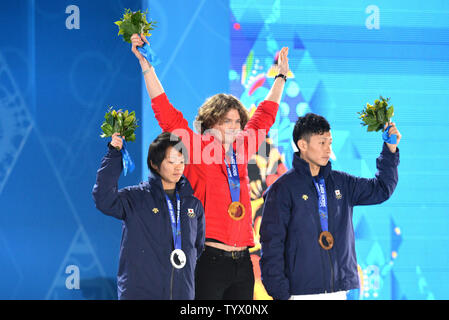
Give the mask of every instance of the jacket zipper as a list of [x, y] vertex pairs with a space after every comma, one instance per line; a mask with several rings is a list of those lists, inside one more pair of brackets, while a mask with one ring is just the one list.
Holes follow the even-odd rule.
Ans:
[[172, 267], [172, 269], [170, 281], [170, 296], [169, 300], [173, 300], [173, 285], [174, 271], [174, 267]]
[[330, 286], [331, 284], [330, 290], [331, 288], [331, 293], [334, 292], [334, 274], [332, 262], [331, 256], [329, 251], [328, 249], [327, 253], [329, 260], [331, 275], [331, 281]]
[[[326, 254], [327, 252], [330, 268], [331, 276], [330, 291], [331, 293], [334, 292], [334, 273], [331, 256], [329, 250], [326, 250]], [[325, 284], [325, 293], [327, 293], [326, 287], [328, 287]], [[322, 232], [321, 231], [321, 228], [319, 228], [318, 233]], [[321, 222], [319, 225], [321, 226]], [[318, 207], [317, 208], [318, 210]]]
[[[173, 300], [173, 290], [174, 272], [175, 267], [172, 267], [172, 269], [170, 279], [170, 291], [169, 300]], [[165, 201], [162, 202], [166, 204], [165, 205], [166, 212], [168, 212], [168, 207]], [[181, 200], [181, 208], [182, 206], [182, 198]], [[165, 200], [165, 197], [162, 198]], [[166, 191], [161, 191], [164, 192]], [[171, 230], [171, 227], [170, 228]]]

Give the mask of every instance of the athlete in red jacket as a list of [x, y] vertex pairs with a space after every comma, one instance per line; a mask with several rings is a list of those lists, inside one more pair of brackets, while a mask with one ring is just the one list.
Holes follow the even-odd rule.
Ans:
[[189, 149], [189, 161], [184, 173], [194, 189], [194, 194], [202, 203], [205, 209], [206, 227], [206, 248], [197, 265], [196, 276], [196, 299], [253, 299], [254, 277], [248, 248], [254, 245], [247, 165], [250, 158], [257, 150], [274, 122], [289, 69], [288, 60], [288, 48], [283, 48], [279, 54], [278, 62], [279, 74], [265, 100], [260, 103], [253, 116], [249, 119], [248, 112], [238, 99], [229, 94], [218, 94], [208, 99], [199, 110], [195, 125], [201, 134], [194, 133], [188, 126], [188, 122], [179, 111], [171, 105], [157, 76], [153, 67], [140, 53], [136, 47], [149, 42], [143, 35], [133, 34], [132, 39], [132, 51], [139, 60], [154, 112], [160, 126], [165, 131], [172, 132], [182, 138], [183, 142]]

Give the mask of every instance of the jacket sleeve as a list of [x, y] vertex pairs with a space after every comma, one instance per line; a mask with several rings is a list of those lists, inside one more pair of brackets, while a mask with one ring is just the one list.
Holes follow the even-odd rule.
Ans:
[[118, 191], [118, 182], [122, 169], [122, 156], [121, 152], [110, 146], [107, 153], [103, 158], [99, 170], [97, 171], [96, 182], [93, 188], [92, 194], [97, 209], [107, 215], [112, 216], [118, 219], [125, 219], [125, 207], [124, 202], [126, 202], [125, 195], [127, 190]]
[[169, 101], [165, 93], [163, 93], [152, 99], [152, 108], [159, 125], [164, 132], [170, 132], [180, 137], [188, 150], [189, 158], [189, 163], [193, 163], [193, 147], [197, 144], [201, 151], [203, 149], [201, 135], [193, 132], [194, 131], [188, 127], [188, 122], [180, 111], [174, 108], [172, 104]]
[[198, 260], [204, 250], [205, 236], [205, 219], [204, 210], [201, 202], [198, 199], [197, 212], [198, 212], [197, 217], [197, 234], [196, 241], [195, 245], [197, 250], [197, 258]]
[[[248, 161], [254, 153], [256, 153], [262, 143], [265, 139], [270, 129], [275, 122], [276, 116], [279, 106], [276, 102], [265, 100], [260, 103], [253, 115], [246, 125], [242, 133], [244, 137], [243, 139], [245, 147], [247, 154], [246, 154]], [[239, 137], [236, 138], [237, 142], [239, 141]]]
[[260, 265], [261, 269], [262, 281], [269, 295], [276, 299], [282, 299], [287, 300], [290, 296], [290, 290], [289, 281], [285, 273], [285, 261], [284, 257], [285, 247], [288, 225], [291, 213], [291, 206], [288, 191], [284, 190], [281, 184], [274, 183], [266, 192], [260, 231], [261, 253]]
[[398, 182], [398, 177], [399, 153], [399, 149], [397, 148], [396, 152], [392, 154], [384, 142], [382, 151], [380, 155], [376, 160], [377, 171], [374, 178], [369, 178], [371, 179], [349, 176], [349, 189], [352, 195], [351, 199], [351, 203], [353, 206], [358, 205], [369, 205], [382, 203], [390, 197], [395, 189]]

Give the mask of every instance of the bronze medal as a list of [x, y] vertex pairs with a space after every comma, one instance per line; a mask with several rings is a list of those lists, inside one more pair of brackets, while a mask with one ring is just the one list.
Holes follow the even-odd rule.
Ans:
[[237, 221], [242, 219], [245, 215], [245, 208], [241, 202], [235, 201], [230, 204], [228, 208], [228, 213], [229, 215], [232, 219]]
[[320, 233], [318, 241], [321, 247], [326, 250], [330, 250], [333, 246], [334, 242], [334, 239], [331, 233], [327, 231], [324, 231]]

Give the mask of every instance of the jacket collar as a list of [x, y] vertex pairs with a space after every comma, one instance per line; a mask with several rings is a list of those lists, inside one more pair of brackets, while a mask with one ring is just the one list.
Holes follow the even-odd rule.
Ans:
[[[193, 190], [190, 183], [184, 175], [183, 174], [178, 182], [177, 181], [176, 187], [181, 197], [185, 196], [189, 196], [193, 195]], [[155, 174], [150, 170], [148, 178], [148, 182], [149, 188], [153, 190], [157, 190], [163, 195], [164, 192], [162, 184], [161, 178], [159, 175]]]
[[[294, 155], [292, 163], [294, 170], [300, 174], [308, 177], [312, 177], [310, 170], [310, 168], [309, 163], [304, 160], [300, 157], [300, 152], [295, 152]], [[320, 169], [319, 176], [321, 176], [325, 179], [326, 179], [332, 169], [330, 160], [325, 167], [323, 165]]]

